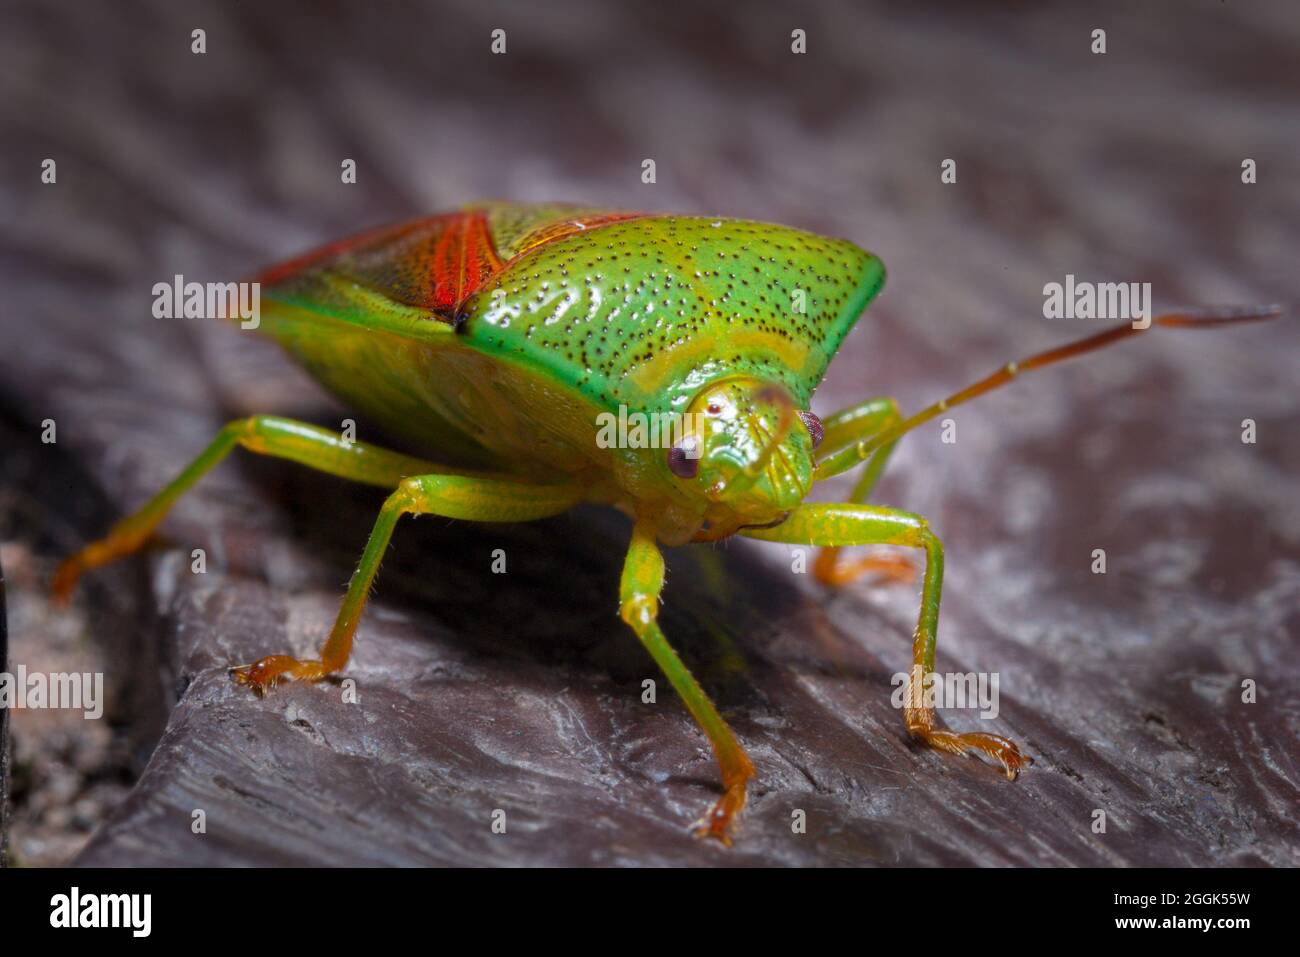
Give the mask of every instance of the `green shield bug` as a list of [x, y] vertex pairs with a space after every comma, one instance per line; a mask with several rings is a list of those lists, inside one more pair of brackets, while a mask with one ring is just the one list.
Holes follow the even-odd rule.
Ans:
[[[1013, 777], [1028, 760], [1013, 742], [996, 734], [946, 731], [919, 685], [933, 671], [943, 568], [943, 547], [923, 517], [867, 502], [895, 444], [905, 432], [1028, 371], [1111, 344], [1143, 330], [1127, 324], [1002, 367], [990, 376], [905, 419], [892, 399], [873, 398], [820, 420], [809, 411], [811, 397], [845, 336], [884, 282], [882, 262], [854, 244], [785, 227], [728, 219], [621, 212], [572, 206], [498, 203], [379, 229], [299, 257], [261, 275], [261, 332], [274, 338], [323, 385], [397, 434], [470, 465], [454, 468], [343, 438], [317, 426], [267, 415], [231, 422], [188, 468], [144, 506], [59, 567], [53, 589], [65, 598], [82, 572], [140, 549], [177, 499], [237, 445], [390, 490], [317, 660], [274, 655], [234, 670], [235, 679], [261, 693], [282, 679], [315, 680], [344, 668], [378, 566], [400, 516], [423, 513], [484, 522], [539, 519], [588, 501], [620, 508], [634, 521], [620, 586], [621, 616], [647, 648], [714, 746], [724, 789], [698, 830], [727, 843], [754, 768], [734, 734], [665, 638], [657, 622], [664, 567], [660, 547], [740, 536], [823, 548], [813, 570], [830, 587], [891, 565], [869, 557], [844, 560], [839, 548], [890, 544], [918, 549], [926, 560], [904, 716], [910, 734], [941, 751], [984, 753]], [[1221, 325], [1277, 315], [1275, 309], [1156, 316], [1150, 326]], [[848, 503], [804, 504], [814, 484], [865, 463]], [[627, 435], [632, 418], [665, 427]]]

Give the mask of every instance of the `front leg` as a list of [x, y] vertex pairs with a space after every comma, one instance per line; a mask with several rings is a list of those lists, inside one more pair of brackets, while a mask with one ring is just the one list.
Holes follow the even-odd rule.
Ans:
[[746, 783], [754, 774], [752, 763], [729, 727], [698, 683], [667, 641], [657, 623], [658, 597], [664, 583], [664, 560], [657, 545], [654, 524], [644, 520], [637, 522], [624, 566], [620, 589], [621, 618], [631, 627], [684, 702], [688, 710], [709, 738], [720, 766], [724, 793], [699, 823], [696, 835], [712, 837], [729, 846], [731, 826], [746, 802]]
[[805, 504], [793, 510], [783, 524], [767, 529], [745, 529], [741, 534], [760, 540], [812, 546], [899, 545], [924, 550], [926, 558], [920, 610], [913, 640], [913, 664], [906, 691], [904, 715], [909, 733], [933, 747], [958, 754], [973, 750], [1000, 762], [1009, 779], [1014, 779], [1022, 766], [1031, 762], [1009, 738], [982, 732], [958, 734], [943, 728], [933, 707], [926, 704], [922, 680], [934, 671], [937, 627], [943, 571], [943, 545], [920, 516], [889, 508], [847, 504]]
[[[901, 419], [897, 402], [889, 396], [871, 399], [828, 416], [823, 422], [824, 437], [817, 453], [822, 458], [832, 456], [897, 424]], [[827, 546], [820, 550], [813, 566], [813, 574], [822, 584], [836, 588], [845, 586], [870, 573], [898, 582], [909, 582], [914, 579], [915, 569], [907, 560], [894, 556], [858, 556], [846, 562], [838, 546]], [[850, 503], [865, 503], [870, 497], [897, 443], [896, 440], [876, 450], [871, 456], [850, 496]]]

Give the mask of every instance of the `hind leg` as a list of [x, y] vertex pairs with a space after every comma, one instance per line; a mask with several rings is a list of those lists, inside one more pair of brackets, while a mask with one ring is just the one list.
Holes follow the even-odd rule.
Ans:
[[228, 423], [211, 443], [182, 473], [136, 512], [117, 523], [104, 538], [91, 543], [62, 563], [56, 572], [51, 587], [56, 601], [66, 603], [82, 573], [139, 551], [179, 498], [239, 445], [252, 452], [292, 460], [330, 474], [355, 481], [390, 488], [396, 487], [404, 477], [438, 471], [439, 467], [431, 463], [365, 443], [345, 442], [337, 433], [299, 421], [271, 416], [255, 416]]

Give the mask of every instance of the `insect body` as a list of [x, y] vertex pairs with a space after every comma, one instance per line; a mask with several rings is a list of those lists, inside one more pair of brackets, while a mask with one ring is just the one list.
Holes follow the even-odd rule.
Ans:
[[[582, 501], [609, 504], [629, 514], [634, 525], [620, 585], [620, 613], [659, 665], [713, 745], [722, 772], [723, 794], [701, 822], [699, 832], [727, 842], [754, 770], [738, 740], [662, 634], [657, 619], [664, 569], [660, 546], [741, 536], [824, 547], [813, 569], [826, 585], [842, 585], [866, 571], [892, 567], [870, 557], [844, 561], [837, 550], [856, 545], [905, 545], [924, 553], [925, 567], [904, 721], [914, 737], [943, 751], [984, 753], [1013, 777], [1027, 760], [1013, 742], [994, 734], [946, 731], [919, 687], [933, 670], [943, 565], [943, 546], [921, 516], [866, 503], [894, 445], [907, 430], [1019, 374], [1137, 333], [1129, 325], [1020, 361], [905, 420], [892, 399], [872, 399], [820, 420], [809, 411], [810, 399], [841, 342], [884, 281], [881, 261], [851, 243], [783, 227], [736, 220], [634, 213], [555, 205], [487, 204], [374, 231], [300, 257], [263, 274], [261, 328], [327, 387], [371, 418], [456, 466], [343, 440], [329, 429], [260, 415], [230, 423], [189, 467], [145, 506], [60, 566], [53, 587], [65, 597], [82, 572], [141, 548], [178, 497], [237, 445], [389, 490], [330, 634], [312, 661], [277, 654], [234, 670], [235, 679], [261, 692], [283, 679], [315, 680], [343, 668], [378, 566], [400, 516], [423, 513], [479, 521], [522, 521], [554, 515]], [[601, 422], [630, 414], [662, 416], [680, 425], [669, 444], [603, 441]], [[846, 504], [803, 504], [814, 483], [866, 463]], [[1182, 315], [1158, 316], [1153, 325], [1216, 324], [1271, 315], [1260, 311], [1195, 319]]]

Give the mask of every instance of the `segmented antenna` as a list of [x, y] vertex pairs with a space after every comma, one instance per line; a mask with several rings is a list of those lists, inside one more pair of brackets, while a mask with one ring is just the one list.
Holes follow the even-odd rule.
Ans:
[[1159, 326], [1178, 328], [1205, 328], [1271, 319], [1282, 315], [1282, 307], [1277, 304], [1263, 307], [1208, 309], [1189, 309], [1163, 314], [1152, 319], [1148, 327], [1136, 327], [1131, 324], [1115, 327], [1006, 365], [999, 370], [889, 428], [827, 458], [816, 467], [815, 480], [819, 481], [845, 471], [909, 431], [950, 409], [1006, 384], [1024, 372], [1043, 367], [1099, 349]]

